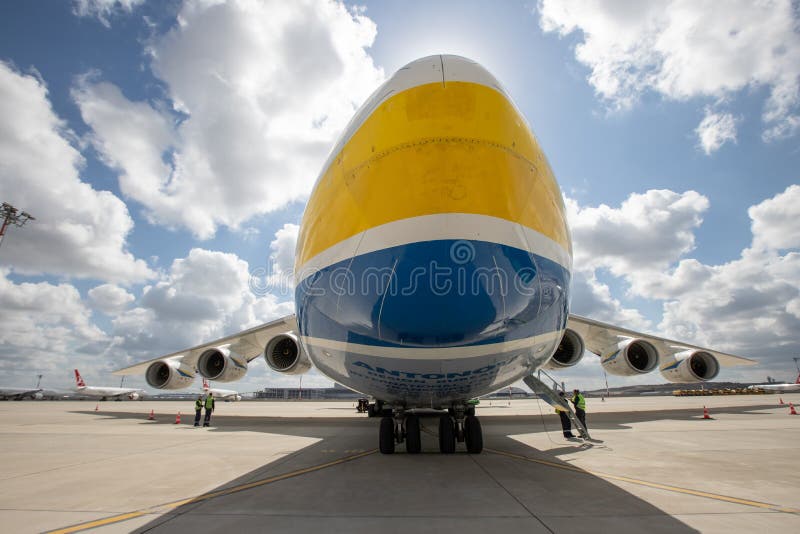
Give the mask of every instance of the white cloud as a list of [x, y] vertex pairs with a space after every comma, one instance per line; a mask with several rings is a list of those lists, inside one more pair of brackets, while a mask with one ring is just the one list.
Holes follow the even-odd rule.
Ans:
[[752, 222], [753, 240], [751, 247], [742, 251], [740, 258], [722, 265], [702, 266], [705, 272], [702, 277], [689, 283], [685, 279], [687, 274], [678, 269], [662, 277], [666, 282], [680, 285], [684, 290], [673, 293], [672, 300], [664, 304], [664, 319], [661, 327], [669, 332], [686, 335], [761, 359], [779, 367], [790, 357], [800, 351], [800, 341], [797, 336], [800, 326], [800, 235], [798, 228], [800, 186], [792, 185], [783, 192], [748, 209]]
[[[758, 359], [768, 365], [786, 361], [800, 349], [797, 333], [800, 328], [800, 317], [797, 312], [800, 301], [800, 255], [796, 253], [781, 256], [744, 250], [740, 259], [722, 265], [709, 267], [710, 275], [701, 283], [665, 302], [662, 329], [672, 335], [706, 344]], [[678, 278], [681, 273], [673, 273], [673, 278]]]
[[798, 81], [800, 74], [800, 39], [796, 10], [791, 0], [770, 0], [758, 2], [743, 0], [725, 2], [724, 7], [715, 2], [688, 0], [616, 2], [565, 0], [540, 0], [538, 5], [541, 29], [564, 36], [580, 31], [583, 39], [575, 48], [576, 59], [591, 69], [589, 81], [599, 95], [615, 108], [631, 107], [646, 90], [654, 91], [670, 99], [683, 100], [696, 97], [721, 98], [746, 88], [768, 87], [769, 93], [762, 115], [765, 126], [763, 137], [767, 140], [790, 135], [800, 127]]
[[287, 223], [275, 233], [275, 239], [270, 243], [271, 259], [274, 265], [276, 272], [285, 273], [289, 273], [293, 271], [294, 267], [296, 245], [299, 231], [299, 226], [295, 224]]
[[92, 323], [90, 310], [85, 306], [77, 289], [66, 282], [56, 285], [48, 283], [15, 283], [7, 278], [8, 271], [4, 270], [0, 272], [0, 321], [4, 325], [0, 332], [0, 368], [4, 383], [29, 384], [36, 374], [41, 373], [47, 377], [43, 383], [47, 387], [69, 384], [66, 370], [89, 363], [96, 368], [103, 351], [109, 347], [111, 341], [102, 330]]
[[[307, 196], [336, 134], [343, 128], [359, 104], [383, 81], [383, 75], [366, 52], [376, 36], [375, 24], [360, 12], [327, 0], [251, 2], [234, 0], [229, 2], [185, 3], [178, 16], [178, 23], [168, 33], [153, 38], [150, 50], [153, 74], [166, 84], [166, 103], [131, 102], [116, 88], [93, 77], [82, 79], [73, 93], [84, 120], [93, 129], [92, 142], [107, 163], [120, 172], [120, 187], [124, 194], [144, 204], [152, 221], [171, 226], [184, 226], [201, 238], [211, 238], [219, 224], [237, 228], [251, 216], [272, 211]], [[162, 108], [173, 106], [173, 115]]]
[[695, 230], [701, 222], [700, 216], [708, 207], [708, 200], [694, 192], [649, 191], [643, 195], [632, 194], [620, 207], [581, 207], [569, 199], [568, 205], [575, 241], [574, 309], [580, 313], [622, 324], [636, 322], [638, 312], [623, 306], [596, 278], [598, 270], [606, 269], [626, 285], [628, 296], [647, 299], [662, 306], [663, 314], [658, 330], [666, 336], [758, 359], [761, 364], [758, 369], [732, 372], [740, 375], [781, 371], [789, 357], [800, 351], [800, 260], [800, 234], [797, 226], [800, 186], [794, 186], [750, 208], [749, 213], [752, 220], [753, 242], [738, 259], [719, 265], [707, 265], [686, 256], [693, 248]]
[[96, 17], [105, 27], [110, 28], [110, 18], [115, 15], [122, 13], [130, 13], [138, 6], [144, 3], [144, 0], [73, 0], [73, 12], [76, 16], [83, 17]]
[[700, 148], [708, 155], [718, 150], [727, 142], [731, 142], [735, 143], [737, 133], [736, 120], [731, 113], [715, 113], [710, 107], [706, 107], [704, 118], [695, 130]]
[[105, 284], [92, 288], [88, 293], [89, 300], [93, 308], [97, 309], [107, 314], [117, 313], [123, 310], [136, 299], [135, 297], [124, 289], [116, 285], [110, 284]]
[[647, 331], [652, 330], [652, 324], [636, 309], [624, 307], [618, 299], [614, 298], [609, 287], [598, 280], [594, 272], [590, 270], [579, 270], [573, 272], [571, 287], [572, 292], [571, 301], [571, 312], [598, 320], [615, 324], [639, 331]]
[[752, 221], [753, 246], [757, 248], [772, 249], [781, 249], [800, 248], [800, 186], [792, 185], [783, 192], [750, 208], [748, 213]]
[[649, 190], [643, 194], [633, 193], [616, 209], [604, 204], [597, 207], [580, 207], [575, 200], [567, 199], [566, 205], [574, 242], [574, 264], [577, 269], [595, 269], [606, 266], [616, 277], [640, 270], [649, 270], [663, 269], [694, 248], [694, 230], [702, 223], [702, 214], [707, 210], [709, 203], [707, 198], [694, 191], [688, 191], [680, 194], [669, 190]]
[[[191, 250], [187, 257], [176, 259], [157, 283], [144, 288], [141, 296], [134, 307], [117, 315], [113, 320], [113, 333], [117, 340], [114, 350], [114, 358], [119, 368], [212, 340], [293, 313], [294, 309], [293, 301], [280, 299], [271, 293], [256, 297], [250, 289], [250, 265], [233, 254], [197, 249]], [[298, 377], [284, 377], [269, 371], [262, 358], [251, 363], [247, 376], [240, 381], [230, 384], [232, 388], [244, 392], [257, 390], [272, 384], [297, 385]], [[312, 379], [305, 384], [315, 383]]]
[[126, 250], [126, 239], [134, 224], [124, 203], [110, 192], [96, 190], [80, 179], [80, 171], [84, 164], [83, 158], [68, 140], [72, 135], [51, 108], [45, 84], [35, 76], [18, 73], [7, 64], [0, 62], [0, 158], [0, 188], [4, 193], [3, 200], [33, 214], [37, 218], [22, 228], [11, 228], [4, 240], [1, 260], [18, 272], [27, 274], [52, 273], [67, 276], [126, 282], [141, 281], [153, 275], [145, 262], [136, 258]]
[[122, 339], [118, 347], [124, 350], [129, 363], [192, 346], [239, 331], [293, 312], [293, 302], [281, 302], [271, 293], [257, 298], [250, 290], [250, 274], [248, 264], [233, 254], [197, 249], [191, 249], [188, 257], [174, 260], [170, 268], [157, 283], [145, 287], [135, 307], [113, 318], [114, 334]]

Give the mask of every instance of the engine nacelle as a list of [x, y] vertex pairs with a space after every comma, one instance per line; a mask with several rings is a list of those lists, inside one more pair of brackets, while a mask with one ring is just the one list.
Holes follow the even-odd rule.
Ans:
[[603, 351], [601, 358], [601, 364], [607, 373], [618, 376], [633, 376], [650, 372], [659, 364], [659, 354], [655, 347], [645, 340], [633, 338], [625, 340], [612, 347]]
[[221, 346], [208, 349], [201, 354], [197, 363], [197, 368], [201, 375], [208, 379], [220, 382], [229, 382], [241, 379], [246, 373], [248, 369], [248, 363], [246, 358], [230, 350], [228, 345]]
[[576, 332], [570, 329], [566, 329], [559, 344], [551, 358], [542, 368], [547, 370], [560, 369], [571, 367], [577, 364], [583, 357], [585, 346], [582, 337]]
[[193, 383], [195, 375], [194, 370], [179, 361], [173, 360], [161, 360], [151, 364], [147, 369], [145, 376], [147, 382], [152, 388], [170, 390], [187, 388]]
[[265, 359], [269, 367], [273, 370], [284, 374], [297, 375], [307, 372], [312, 366], [310, 359], [300, 344], [296, 336], [290, 332], [273, 337], [267, 344], [264, 353]]
[[674, 359], [662, 365], [660, 371], [663, 377], [670, 382], [677, 383], [692, 383], [708, 381], [716, 377], [720, 369], [719, 361], [711, 354], [707, 352], [699, 350], [681, 352], [674, 355]]

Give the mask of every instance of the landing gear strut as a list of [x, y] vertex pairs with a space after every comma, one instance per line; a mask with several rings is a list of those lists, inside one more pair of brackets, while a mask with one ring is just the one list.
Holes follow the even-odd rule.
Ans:
[[[475, 410], [474, 406], [462, 404], [454, 404], [449, 411], [450, 415], [444, 416], [440, 419], [440, 451], [443, 453], [450, 453], [454, 451], [455, 447], [454, 442], [451, 446], [450, 429], [451, 425], [453, 428], [452, 432], [456, 441], [465, 443], [468, 453], [475, 454], [482, 453], [483, 445], [482, 429], [478, 419], [475, 415]], [[445, 418], [451, 421], [449, 425], [444, 421]]]
[[[379, 449], [382, 454], [393, 454], [397, 444], [405, 442], [407, 454], [417, 454], [421, 452], [421, 433], [420, 416], [414, 413], [406, 413], [404, 406], [398, 404], [390, 408], [383, 408], [382, 402], [371, 406], [370, 415], [375, 416], [381, 415], [379, 442]], [[446, 413], [442, 413], [439, 417], [438, 431], [439, 449], [442, 454], [451, 454], [455, 452], [457, 442], [464, 442], [468, 453], [475, 454], [481, 453], [483, 449], [483, 440], [481, 424], [474, 414], [474, 407], [463, 404], [454, 404]]]
[[407, 454], [417, 454], [421, 452], [421, 433], [419, 416], [412, 414], [406, 414], [404, 407], [400, 405], [396, 405], [391, 408], [392, 416], [384, 415], [381, 419], [379, 441], [379, 449], [382, 454], [390, 454], [394, 453], [396, 444], [405, 442]]

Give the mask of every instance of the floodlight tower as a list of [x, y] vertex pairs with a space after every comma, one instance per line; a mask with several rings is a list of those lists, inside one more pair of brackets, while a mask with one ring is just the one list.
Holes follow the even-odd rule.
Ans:
[[24, 211], [19, 214], [17, 208], [5, 202], [3, 202], [0, 208], [0, 215], [3, 219], [2, 227], [0, 227], [0, 244], [1, 246], [7, 228], [11, 225], [22, 227], [26, 222], [34, 220], [36, 218]]

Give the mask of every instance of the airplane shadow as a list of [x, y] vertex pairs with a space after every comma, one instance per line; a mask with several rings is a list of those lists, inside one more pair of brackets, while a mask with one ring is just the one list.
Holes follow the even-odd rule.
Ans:
[[[362, 450], [369, 451], [376, 446], [378, 420], [358, 417], [308, 418], [255, 417], [215, 415], [212, 428], [198, 432], [259, 432], [317, 438], [321, 441], [218, 486], [212, 493], [223, 491], [220, 495], [191, 502], [165, 512], [134, 532], [216, 532], [228, 529], [248, 531], [280, 529], [353, 533], [368, 532], [489, 532], [498, 528], [518, 528], [536, 532], [616, 531], [623, 532], [698, 532], [661, 509], [605, 480], [558, 458], [561, 453], [576, 453], [603, 443], [599, 440], [540, 450], [514, 439], [510, 435], [561, 431], [557, 416], [481, 416], [486, 452], [477, 456], [463, 452], [442, 456], [438, 451], [436, 418], [423, 418], [423, 454], [406, 455], [402, 444], [395, 455], [370, 454], [320, 469], [314, 468]], [[598, 413], [589, 415], [590, 429], [627, 429], [631, 423], [644, 421], [701, 419], [696, 410], [664, 410], [655, 412]], [[150, 422], [140, 413], [79, 411], [84, 414], [115, 419], [141, 420], [141, 424], [173, 424], [167, 420]], [[774, 405], [716, 408], [714, 413], [755, 414]], [[271, 478], [289, 473], [294, 475], [271, 483]]]

